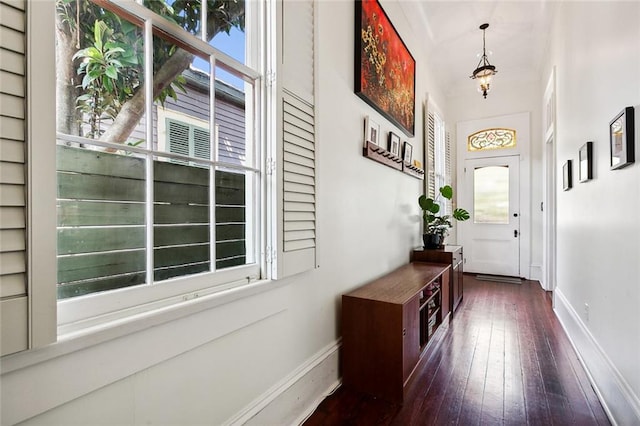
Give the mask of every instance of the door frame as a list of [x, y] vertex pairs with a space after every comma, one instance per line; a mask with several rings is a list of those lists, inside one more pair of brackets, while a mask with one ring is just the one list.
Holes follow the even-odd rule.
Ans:
[[[468, 159], [520, 155], [519, 174], [520, 220], [519, 248], [520, 252], [519, 268], [521, 277], [527, 279], [539, 279], [540, 274], [531, 264], [531, 172], [531, 147], [530, 112], [519, 113], [466, 121], [458, 122], [456, 126], [457, 176], [464, 176], [465, 161]], [[467, 136], [481, 130], [500, 127], [515, 129], [517, 141], [515, 148], [467, 152]], [[462, 201], [469, 190], [458, 178], [457, 183], [457, 199]], [[457, 241], [462, 241], [464, 237], [464, 227], [457, 224]], [[469, 209], [469, 206], [460, 205], [460, 207]]]
[[[554, 65], [551, 70], [543, 98], [543, 133], [544, 137], [542, 141], [543, 183], [543, 203], [541, 207], [543, 219], [542, 267], [543, 271], [541, 281], [542, 287], [547, 291], [554, 291], [557, 283], [556, 278], [556, 261], [557, 257], [556, 246], [556, 206], [557, 192], [556, 141], [556, 95], [555, 80], [556, 70]], [[555, 296], [552, 302], [555, 306]]]
[[[521, 189], [519, 184], [520, 174], [519, 170], [521, 163], [519, 154], [510, 155], [474, 157], [465, 159], [464, 177], [460, 180], [466, 188], [470, 188], [475, 187], [475, 176], [474, 171], [478, 167], [501, 166], [506, 166], [509, 170], [509, 200], [508, 223], [499, 225], [509, 228], [510, 240], [514, 225], [518, 233], [517, 242], [517, 262], [507, 262], [518, 270], [514, 273], [488, 272], [475, 272], [479, 274], [490, 274], [522, 277], [520, 257], [521, 205], [520, 207], [521, 198], [520, 193]], [[484, 226], [481, 224], [475, 224], [474, 195], [472, 191], [464, 191], [462, 201], [463, 205], [468, 207], [471, 214], [471, 220], [465, 221], [462, 225], [465, 231], [460, 242], [466, 247], [474, 239], [478, 238], [478, 232], [472, 233], [472, 229], [476, 226]], [[465, 270], [470, 269], [478, 269], [471, 267], [473, 262], [468, 262], [465, 257]], [[512, 177], [518, 180], [518, 185], [511, 185], [512, 181]], [[474, 252], [470, 249], [466, 249], [464, 253], [468, 255]], [[517, 219], [513, 219], [513, 214], [517, 214]], [[496, 225], [483, 225], [491, 227]], [[514, 205], [517, 205], [517, 209], [514, 209]]]

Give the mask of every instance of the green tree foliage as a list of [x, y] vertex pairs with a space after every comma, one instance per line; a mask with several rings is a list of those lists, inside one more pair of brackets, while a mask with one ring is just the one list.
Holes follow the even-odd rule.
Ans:
[[[120, 142], [125, 141], [142, 116], [144, 97], [144, 62], [143, 29], [100, 6], [103, 2], [94, 3], [88, 0], [56, 0], [57, 17], [57, 63], [58, 83], [72, 80], [75, 93], [59, 101], [58, 112], [75, 110], [76, 121], [83, 121], [90, 128], [84, 136], [99, 138], [110, 132], [109, 140]], [[164, 104], [167, 97], [178, 99], [177, 91], [184, 91], [185, 81], [181, 74], [193, 60], [193, 55], [160, 37], [154, 36], [153, 51], [153, 99]], [[144, 0], [144, 6], [195, 35], [200, 35], [202, 30], [200, 16], [201, 2], [197, 0]], [[207, 32], [209, 40], [221, 31], [228, 32], [234, 27], [244, 30], [244, 0], [207, 0]], [[69, 125], [59, 125], [58, 132], [76, 134], [78, 130]], [[101, 126], [103, 120], [110, 120], [109, 130], [105, 133]]]

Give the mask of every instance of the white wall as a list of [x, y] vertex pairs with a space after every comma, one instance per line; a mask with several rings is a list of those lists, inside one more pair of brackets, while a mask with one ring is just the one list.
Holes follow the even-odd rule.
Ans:
[[[557, 205], [557, 275], [556, 310], [588, 368], [610, 412], [619, 424], [640, 424], [640, 277], [640, 216], [636, 213], [640, 206], [640, 166], [636, 155], [636, 163], [622, 170], [609, 170], [608, 122], [626, 106], [636, 107], [636, 153], [640, 143], [640, 2], [563, 2], [553, 29], [549, 55], [542, 77], [545, 82], [555, 64], [557, 72], [557, 159], [556, 170], [561, 180], [562, 164], [569, 159], [577, 162], [579, 148], [587, 141], [594, 141], [594, 179], [586, 183], [577, 183], [577, 171], [573, 174], [574, 188], [563, 193], [558, 182]], [[588, 316], [584, 303], [589, 305]]]
[[[352, 1], [316, 2], [319, 15], [318, 130], [319, 181], [318, 216], [318, 269], [281, 282], [269, 289], [256, 289], [257, 294], [239, 299], [230, 296], [220, 306], [197, 309], [191, 315], [75, 351], [73, 341], [60, 344], [60, 356], [40, 362], [37, 353], [30, 357], [29, 366], [3, 375], [3, 425], [30, 418], [25, 424], [206, 424], [217, 424], [230, 420], [247, 420], [273, 397], [327, 359], [333, 363], [322, 378], [325, 389], [337, 379], [336, 352], [339, 329], [340, 295], [407, 262], [411, 248], [420, 245], [420, 226], [417, 198], [421, 190], [421, 181], [364, 158], [362, 152], [363, 119], [367, 114], [376, 117], [385, 132], [394, 128], [353, 93], [354, 6]], [[417, 62], [416, 136], [412, 140], [415, 158], [422, 157], [422, 103], [427, 92], [440, 105], [444, 104], [422, 52], [424, 38], [413, 35], [403, 8], [412, 5], [385, 1], [383, 5]], [[297, 418], [321, 392], [315, 389], [306, 400], [293, 402], [269, 414], [269, 423], [288, 423]]]
[[[521, 274], [532, 279], [540, 279], [542, 260], [542, 213], [539, 207], [542, 200], [542, 179], [541, 175], [542, 161], [541, 139], [542, 141], [541, 120], [540, 80], [518, 85], [501, 85], [499, 81], [500, 77], [499, 73], [494, 77], [495, 82], [491, 91], [485, 100], [470, 84], [468, 91], [463, 94], [452, 95], [447, 98], [447, 114], [449, 122], [454, 124], [452, 137], [454, 141], [458, 139], [455, 123], [458, 123], [520, 113], [530, 112], [530, 133], [527, 138], [522, 138], [524, 143], [529, 143], [530, 169], [529, 175], [520, 177], [530, 179], [530, 206], [528, 214], [530, 221], [530, 229], [520, 231], [529, 232], [530, 238], [529, 248], [530, 256], [528, 269], [521, 268]], [[456, 153], [458, 164], [465, 159], [463, 153]], [[460, 207], [471, 208], [461, 204], [459, 199]], [[459, 188], [459, 193], [464, 189]]]

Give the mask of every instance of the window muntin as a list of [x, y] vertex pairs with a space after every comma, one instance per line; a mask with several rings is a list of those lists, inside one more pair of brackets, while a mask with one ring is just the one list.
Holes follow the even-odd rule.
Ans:
[[474, 177], [473, 176], [474, 187], [474, 223], [481, 224], [509, 224], [509, 166], [488, 166], [473, 169]]
[[516, 145], [516, 131], [512, 129], [502, 128], [492, 128], [479, 131], [468, 136], [467, 149], [470, 152], [485, 150], [509, 148], [514, 148]]
[[[244, 278], [236, 283], [259, 277], [257, 246], [260, 222], [259, 202], [260, 172], [257, 163], [259, 100], [259, 72], [234, 61], [227, 61], [224, 55], [134, 4], [118, 4], [112, 11], [96, 8], [101, 16], [125, 11], [118, 21], [140, 40], [136, 45], [137, 70], [127, 70], [138, 78], [130, 90], [139, 89], [145, 106], [142, 118], [131, 133], [134, 137], [99, 140], [113, 126], [113, 120], [101, 120], [92, 133], [59, 130], [59, 150], [71, 150], [116, 163], [133, 165], [127, 171], [136, 175], [119, 177], [112, 167], [103, 173], [106, 177], [128, 179], [125, 185], [113, 187], [116, 199], [96, 200], [97, 194], [82, 200], [86, 211], [89, 206], [97, 213], [88, 227], [111, 238], [111, 246], [105, 245], [95, 253], [83, 253], [63, 250], [58, 264], [78, 262], [84, 264], [93, 257], [101, 268], [88, 263], [86, 269], [103, 270], [114, 263], [104, 259], [117, 256], [119, 267], [102, 276], [90, 277], [76, 274], [59, 293], [60, 299], [130, 286], [137, 291], [143, 288], [163, 296], [172, 293], [141, 285], [188, 275], [251, 264], [253, 272], [241, 271], [220, 275], [219, 279], [193, 279], [189, 284], [181, 280], [178, 292], [219, 284]], [[206, 100], [190, 110], [183, 105], [183, 113], [204, 127], [188, 125], [193, 149], [183, 153], [173, 149], [159, 130], [158, 119], [161, 109], [179, 108], [182, 89], [200, 78], [200, 93]], [[236, 140], [245, 145], [220, 156], [219, 134], [231, 133], [218, 117], [219, 103], [225, 101], [218, 87], [229, 87], [215, 78], [222, 66], [241, 79], [243, 89], [234, 88], [240, 111], [235, 128]], [[144, 63], [153, 63], [152, 58], [166, 54], [171, 58], [181, 47], [189, 47], [187, 57], [195, 53], [201, 69], [195, 69], [193, 57], [187, 62], [188, 66], [166, 94], [149, 103], [151, 88], [144, 86], [144, 81], [159, 73], [159, 66], [145, 68]], [[77, 223], [68, 222], [68, 199], [59, 199], [59, 246], [70, 240], [77, 246], [82, 240], [100, 246], [98, 240], [77, 237], [84, 228]], [[97, 183], [93, 191], [99, 192], [111, 186]], [[66, 171], [78, 178], [77, 171]], [[217, 90], [209, 90], [213, 81]], [[143, 117], [154, 117], [149, 123]], [[100, 285], [90, 281], [101, 280]], [[242, 147], [243, 155], [237, 155]]]

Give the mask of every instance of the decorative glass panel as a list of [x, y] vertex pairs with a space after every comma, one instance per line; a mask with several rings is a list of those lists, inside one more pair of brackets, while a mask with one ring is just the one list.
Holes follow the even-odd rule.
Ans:
[[492, 129], [487, 129], [479, 131], [468, 136], [468, 151], [476, 151], [492, 149], [512, 148], [516, 146], [516, 131], [511, 129], [501, 128], [496, 128]]
[[474, 169], [474, 223], [491, 224], [509, 224], [509, 170], [508, 166], [488, 166]]

